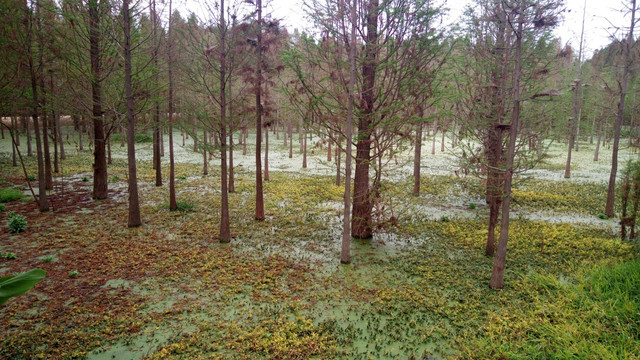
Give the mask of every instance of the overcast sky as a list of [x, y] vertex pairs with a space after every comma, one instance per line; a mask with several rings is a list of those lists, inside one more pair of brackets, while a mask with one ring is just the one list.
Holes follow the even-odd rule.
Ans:
[[[602, 48], [611, 42], [611, 36], [623, 37], [626, 30], [616, 32], [615, 27], [628, 27], [630, 19], [626, 14], [625, 5], [627, 0], [586, 0], [585, 33], [585, 53], [587, 58], [591, 57], [594, 51]], [[295, 27], [303, 31], [310, 22], [305, 17], [303, 0], [262, 0], [269, 5], [264, 13], [272, 13], [274, 17], [280, 18], [291, 32]], [[565, 19], [555, 31], [564, 43], [568, 43], [577, 50], [579, 46], [581, 24], [585, 0], [565, 0], [565, 5], [568, 11], [564, 15]], [[471, 2], [470, 0], [449, 0], [446, 5], [450, 10], [449, 19], [459, 19], [465, 6]], [[178, 9], [185, 15], [191, 10], [198, 13], [201, 8], [196, 0], [178, 0]], [[185, 6], [190, 10], [185, 11]], [[188, 1], [189, 5], [185, 5]]]

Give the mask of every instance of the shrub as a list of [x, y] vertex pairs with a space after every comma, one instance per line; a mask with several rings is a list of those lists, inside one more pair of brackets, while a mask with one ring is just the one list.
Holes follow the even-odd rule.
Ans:
[[468, 209], [475, 210], [477, 206], [475, 203], [469, 203], [468, 207], [470, 208]]
[[87, 182], [88, 181], [88, 177], [87, 176], [83, 176], [81, 180], [84, 182]]
[[14, 213], [15, 212], [11, 212], [7, 215], [9, 215], [9, 220], [8, 224], [10, 233], [17, 233], [22, 232], [26, 230], [27, 224], [26, 218], [22, 215]]
[[36, 180], [36, 176], [33, 174], [28, 174], [27, 178], [28, 178], [29, 181], [34, 181]]
[[11, 202], [11, 201], [20, 200], [24, 195], [20, 190], [13, 188], [3, 188], [1, 189], [0, 190], [0, 203]]
[[5, 204], [0, 203], [0, 212], [4, 212], [6, 209], [6, 208]]
[[135, 134], [135, 142], [138, 143], [148, 143], [153, 141], [153, 137], [146, 133], [139, 133]]
[[3, 257], [8, 260], [12, 260], [16, 259], [16, 257], [15, 253], [7, 252], [9, 253], [4, 254]]

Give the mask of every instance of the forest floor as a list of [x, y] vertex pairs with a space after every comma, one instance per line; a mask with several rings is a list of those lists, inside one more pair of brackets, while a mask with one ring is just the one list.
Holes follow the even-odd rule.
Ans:
[[[39, 267], [47, 271], [47, 277], [31, 291], [6, 303], [0, 310], [0, 358], [23, 359], [136, 359], [143, 358], [324, 359], [557, 358], [614, 359], [638, 358], [640, 351], [640, 266], [637, 243], [620, 240], [617, 220], [598, 218], [604, 207], [611, 152], [602, 148], [598, 164], [592, 161], [594, 146], [585, 142], [574, 156], [573, 178], [563, 179], [566, 146], [552, 143], [547, 158], [534, 170], [516, 179], [504, 289], [498, 292], [488, 288], [493, 259], [484, 255], [488, 212], [479, 178], [455, 176], [457, 154], [447, 151], [430, 155], [430, 139], [425, 142], [421, 196], [412, 196], [411, 157], [409, 148], [383, 174], [383, 215], [397, 217], [398, 226], [378, 229], [373, 239], [352, 241], [352, 265], [339, 264], [343, 188], [335, 185], [335, 163], [326, 161], [326, 149], [313, 148], [308, 169], [301, 169], [302, 158], [296, 140], [293, 159], [288, 159], [288, 149], [272, 135], [270, 154], [270, 180], [265, 182], [266, 221], [253, 221], [255, 193], [253, 163], [254, 148], [249, 146], [247, 157], [236, 151], [236, 192], [230, 195], [232, 243], [217, 243], [220, 201], [219, 159], [211, 160], [207, 177], [202, 175], [202, 154], [193, 153], [190, 140], [177, 148], [176, 185], [180, 211], [168, 211], [168, 152], [163, 161], [164, 186], [154, 186], [150, 143], [137, 144], [137, 155], [143, 227], [127, 229], [127, 167], [124, 147], [113, 144], [113, 164], [109, 166], [109, 200], [91, 200], [91, 151], [79, 152], [70, 145], [51, 199], [54, 211], [39, 213], [32, 198], [6, 203], [6, 213], [0, 213], [0, 254], [14, 253], [16, 259], [0, 258], [0, 276]], [[27, 187], [20, 168], [11, 167], [9, 140], [0, 140], [0, 187]], [[11, 235], [5, 223], [9, 210], [27, 216], [27, 231]], [[625, 148], [620, 155], [621, 163], [638, 155]], [[35, 174], [35, 159], [26, 158], [29, 174]]]

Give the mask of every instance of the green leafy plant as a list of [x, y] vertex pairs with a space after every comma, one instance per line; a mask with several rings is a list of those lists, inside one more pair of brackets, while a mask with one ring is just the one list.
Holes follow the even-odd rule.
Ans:
[[605, 220], [609, 219], [609, 217], [605, 214], [601, 212], [601, 213], [598, 214], [598, 218]]
[[0, 278], [0, 305], [1, 305], [7, 302], [9, 298], [23, 294], [33, 287], [45, 277], [46, 273], [44, 270], [38, 269], [33, 269], [27, 272]]
[[0, 212], [4, 212], [6, 211], [6, 207], [5, 204], [0, 204]]
[[186, 180], [187, 178], [187, 176], [183, 174], [184, 175], [180, 175], [178, 178], [181, 180]]
[[36, 180], [36, 176], [33, 174], [28, 174], [27, 178], [28, 178], [29, 181], [34, 181]]
[[441, 223], [442, 222], [449, 222], [450, 220], [448, 216], [444, 215], [440, 218]]
[[5, 259], [12, 260], [16, 259], [16, 257], [15, 253], [8, 252], [8, 253], [3, 254], [3, 256]]
[[46, 263], [49, 263], [53, 261], [53, 256], [49, 255], [48, 255], [42, 260]]
[[11, 233], [17, 233], [25, 231], [27, 226], [27, 222], [25, 217], [23, 215], [17, 214], [14, 212], [10, 212], [8, 213], [9, 217], [9, 220], [8, 225], [10, 234]]
[[73, 278], [78, 276], [79, 275], [79, 271], [78, 270], [74, 270], [69, 272], [69, 276]]
[[113, 175], [110, 180], [111, 183], [115, 183], [115, 182], [119, 181], [119, 176], [117, 175]]
[[19, 200], [25, 195], [19, 189], [11, 188], [3, 188], [1, 189], [0, 190], [0, 203], [1, 203], [9, 202]]
[[88, 177], [86, 176], [84, 176], [80, 179], [84, 182], [87, 182], [88, 181]]
[[468, 209], [474, 210], [478, 207], [477, 206], [476, 204], [472, 202], [473, 203], [469, 203], [468, 207], [470, 208]]

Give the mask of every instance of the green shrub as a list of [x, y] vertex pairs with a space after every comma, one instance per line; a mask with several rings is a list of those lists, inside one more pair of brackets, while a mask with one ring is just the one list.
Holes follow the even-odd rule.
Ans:
[[119, 181], [119, 176], [117, 175], [113, 175], [109, 181], [109, 182], [114, 183]]
[[468, 207], [470, 208], [468, 209], [475, 210], [477, 207], [478, 206], [474, 203], [469, 203]]
[[24, 195], [20, 190], [13, 188], [3, 188], [1, 189], [0, 190], [0, 203], [10, 202], [13, 201], [20, 200]]
[[450, 220], [448, 216], [444, 215], [440, 218], [441, 223], [442, 222], [449, 222]]
[[3, 257], [8, 260], [12, 260], [16, 259], [16, 257], [15, 253], [7, 252], [9, 253], [4, 254]]
[[135, 134], [135, 142], [138, 143], [148, 143], [153, 141], [153, 137], [146, 133], [139, 133]]
[[15, 212], [10, 212], [9, 214], [8, 212], [9, 218], [9, 223], [8, 221], [9, 231], [11, 233], [17, 233], [22, 232], [26, 230], [27, 224], [26, 218], [22, 215], [14, 213]]
[[81, 180], [84, 182], [87, 182], [88, 181], [88, 177], [87, 176], [83, 176]]
[[[195, 208], [195, 204], [192, 203], [187, 201], [177, 201], [176, 205], [177, 205], [176, 209], [175, 210], [180, 212], [184, 212], [193, 211]], [[161, 208], [168, 209], [169, 209], [169, 203], [165, 201], [161, 206]]]
[[1, 203], [0, 204], [0, 212], [5, 212], [6, 208], [5, 204]]
[[27, 178], [28, 178], [29, 181], [34, 181], [36, 180], [36, 176], [33, 174], [28, 174]]
[[74, 271], [69, 272], [69, 276], [73, 278], [78, 276], [79, 275], [79, 271], [77, 270], [72, 270]]

